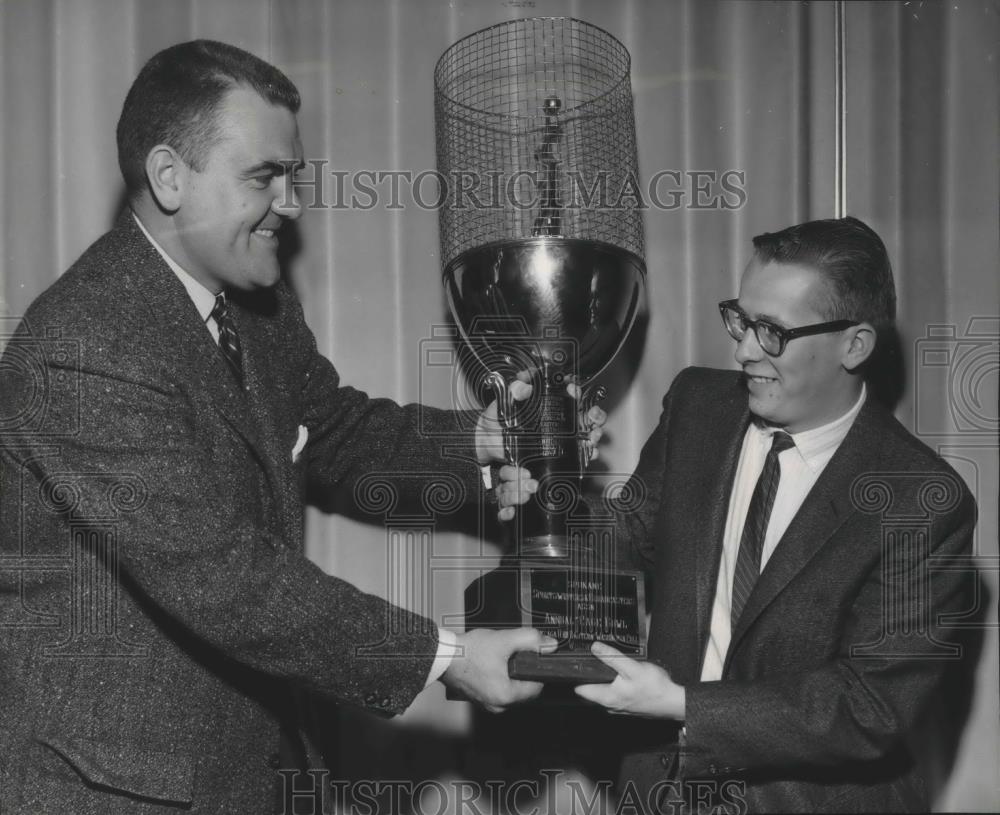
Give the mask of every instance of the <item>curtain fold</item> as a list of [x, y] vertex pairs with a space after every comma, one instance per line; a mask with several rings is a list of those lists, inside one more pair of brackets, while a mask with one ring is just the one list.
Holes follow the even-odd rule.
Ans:
[[[834, 213], [834, 3], [559, 0], [496, 3], [483, 0], [73, 0], [3, 0], [0, 4], [0, 329], [8, 325], [110, 224], [123, 202], [113, 132], [125, 93], [141, 64], [160, 48], [193, 37], [223, 39], [280, 65], [303, 92], [299, 124], [314, 186], [285, 265], [322, 351], [336, 363], [344, 381], [376, 395], [448, 407], [466, 385], [427, 365], [426, 351], [447, 336], [448, 317], [441, 285], [436, 211], [416, 205], [404, 182], [394, 207], [389, 181], [376, 182], [378, 172], [418, 174], [434, 170], [433, 69], [438, 56], [459, 37], [503, 20], [535, 15], [576, 16], [617, 35], [631, 52], [641, 180], [660, 178], [645, 218], [649, 295], [646, 314], [604, 379], [610, 416], [596, 479], [630, 472], [659, 414], [660, 399], [674, 375], [689, 363], [733, 368], [732, 343], [721, 327], [715, 303], [734, 295], [755, 234]], [[997, 595], [997, 376], [1000, 326], [997, 48], [1000, 31], [995, 3], [954, 0], [946, 4], [852, 2], [846, 5], [847, 211], [869, 222], [883, 236], [894, 264], [899, 295], [899, 345], [894, 363], [901, 379], [900, 420], [954, 464], [976, 493], [982, 513], [976, 548], [993, 601]], [[387, 725], [362, 717], [343, 721], [345, 751], [359, 768], [411, 763], [423, 743], [443, 753], [470, 731], [468, 708], [427, 692], [401, 720]], [[389, 595], [398, 554], [385, 528], [314, 511], [308, 523], [309, 555], [327, 569], [375, 593]], [[951, 785], [940, 794], [939, 807], [960, 810], [996, 806], [997, 718], [996, 627], [992, 628], [980, 669], [980, 689]], [[476, 538], [434, 528], [428, 552], [451, 565], [428, 574], [430, 589], [408, 596], [428, 614], [460, 613], [463, 587], [477, 571], [455, 566], [454, 557], [483, 554], [485, 566], [496, 561], [499, 549]]]

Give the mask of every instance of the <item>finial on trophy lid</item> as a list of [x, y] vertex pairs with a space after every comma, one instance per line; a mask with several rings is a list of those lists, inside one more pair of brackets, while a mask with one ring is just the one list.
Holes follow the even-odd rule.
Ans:
[[535, 153], [535, 161], [539, 164], [538, 182], [540, 198], [539, 213], [533, 225], [532, 232], [534, 236], [561, 237], [562, 233], [561, 203], [558, 196], [559, 188], [559, 166], [558, 145], [564, 135], [557, 117], [563, 103], [557, 96], [549, 96], [543, 102], [542, 109], [545, 119], [542, 141]]
[[[599, 638], [636, 657], [644, 652], [642, 577], [623, 571], [598, 570], [614, 536], [605, 519], [590, 515], [581, 494], [582, 471], [590, 456], [577, 424], [577, 411], [600, 395], [594, 381], [623, 345], [639, 310], [645, 286], [641, 209], [611, 205], [600, 190], [617, 191], [638, 174], [629, 54], [624, 45], [603, 29], [573, 18], [533, 18], [507, 21], [464, 37], [444, 52], [434, 70], [438, 173], [461, 189], [465, 178], [488, 179], [504, 193], [488, 208], [451, 197], [439, 211], [443, 282], [454, 321], [499, 398], [504, 396], [513, 376], [528, 370], [534, 390], [526, 403], [501, 399], [505, 447], [512, 461], [529, 469], [540, 484], [537, 493], [513, 520], [513, 586], [493, 585], [488, 574], [481, 585], [480, 617], [469, 616], [466, 625], [503, 625], [518, 621], [490, 615], [493, 606], [521, 614], [520, 623], [539, 627], [560, 639], [560, 650], [551, 656], [519, 655], [511, 675], [557, 682], [612, 681], [613, 673], [589, 654], [589, 643]], [[566, 382], [575, 382], [584, 392], [580, 403], [568, 396]]]

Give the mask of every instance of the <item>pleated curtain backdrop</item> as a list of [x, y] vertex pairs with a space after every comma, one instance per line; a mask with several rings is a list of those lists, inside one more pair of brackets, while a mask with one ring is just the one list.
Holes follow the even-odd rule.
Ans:
[[[321, 349], [336, 363], [344, 381], [377, 395], [447, 407], [462, 386], [426, 364], [428, 349], [440, 347], [447, 318], [440, 276], [436, 211], [415, 205], [404, 184], [395, 203], [384, 172], [434, 170], [433, 69], [437, 57], [457, 38], [497, 22], [525, 16], [574, 16], [607, 29], [630, 50], [642, 181], [660, 180], [645, 219], [649, 293], [647, 315], [607, 375], [609, 418], [599, 474], [629, 473], [658, 417], [660, 399], [673, 376], [689, 363], [731, 368], [733, 348], [719, 321], [715, 303], [734, 295], [753, 235], [812, 218], [834, 216], [837, 182], [836, 3], [621, 0], [504, 0], [1, 0], [0, 5], [0, 329], [5, 330], [114, 218], [123, 203], [113, 132], [125, 93], [142, 63], [161, 47], [196, 36], [224, 40], [252, 51], [283, 68], [303, 92], [299, 122], [307, 158], [322, 188], [298, 225], [298, 245], [288, 252], [287, 269]], [[996, 809], [998, 752], [997, 649], [997, 351], [1000, 328], [998, 181], [997, 5], [985, 0], [952, 0], [946, 3], [847, 3], [845, 17], [843, 174], [847, 213], [866, 219], [883, 237], [893, 260], [899, 294], [899, 419], [954, 463], [977, 496], [981, 513], [975, 551], [993, 608], [976, 697], [954, 773], [937, 798], [940, 809]], [[498, 547], [436, 526], [376, 526], [316, 511], [308, 519], [308, 552], [323, 567], [371, 591], [438, 615], [462, 612], [462, 587], [477, 574], [461, 557], [495, 563]], [[330, 720], [343, 730], [343, 753], [361, 773], [413, 761], [447, 776], [452, 753], [467, 749], [471, 718], [467, 705], [447, 702], [437, 687], [391, 724], [352, 714]]]

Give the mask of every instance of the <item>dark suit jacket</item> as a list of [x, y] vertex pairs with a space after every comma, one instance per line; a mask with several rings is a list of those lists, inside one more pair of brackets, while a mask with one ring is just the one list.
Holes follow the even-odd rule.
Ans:
[[[0, 812], [70, 812], [155, 811], [171, 803], [191, 812], [271, 812], [279, 729], [291, 719], [292, 691], [307, 690], [392, 715], [405, 709], [424, 684], [436, 651], [435, 626], [323, 573], [303, 555], [303, 491], [306, 483], [329, 489], [379, 469], [438, 471], [476, 495], [478, 472], [474, 465], [442, 459], [438, 439], [420, 435], [418, 425], [439, 433], [457, 429], [452, 414], [396, 405], [339, 385], [337, 372], [317, 351], [296, 299], [284, 284], [236, 313], [249, 391], [243, 395], [181, 284], [127, 214], [32, 305], [0, 364], [0, 485]], [[297, 464], [291, 459], [300, 424], [309, 430], [309, 443]]]
[[664, 400], [661, 421], [645, 446], [631, 485], [633, 503], [640, 508], [623, 516], [621, 535], [653, 580], [654, 594], [648, 656], [687, 689], [685, 735], [665, 724], [624, 760], [622, 776], [644, 800], [678, 792], [672, 777], [688, 780], [688, 802], [715, 789], [717, 802], [752, 811], [895, 811], [928, 807], [912, 743], [914, 725], [962, 652], [943, 615], [966, 611], [973, 605], [967, 573], [932, 569], [950, 556], [970, 554], [976, 507], [961, 478], [871, 398], [806, 499], [762, 572], [733, 635], [721, 682], [699, 681], [708, 636], [728, 504], [741, 444], [749, 419], [747, 395], [738, 373], [691, 368], [680, 373]]

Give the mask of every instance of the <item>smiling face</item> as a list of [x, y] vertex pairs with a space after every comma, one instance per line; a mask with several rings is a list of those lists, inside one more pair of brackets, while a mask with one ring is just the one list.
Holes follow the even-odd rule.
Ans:
[[177, 209], [173, 216], [172, 256], [185, 270], [214, 293], [229, 288], [248, 290], [272, 286], [279, 280], [277, 231], [285, 220], [297, 218], [301, 211], [284, 174], [303, 158], [295, 115], [285, 107], [271, 104], [253, 91], [239, 86], [228, 92], [218, 112], [218, 141], [211, 149], [201, 172], [185, 166]]
[[[860, 377], [852, 373], [868, 354], [857, 346], [867, 338], [858, 338], [859, 331], [869, 330], [866, 325], [842, 331], [790, 339], [780, 357], [771, 357], [762, 350], [753, 331], [749, 330], [737, 345], [735, 357], [746, 375], [750, 411], [770, 423], [794, 433], [818, 427], [846, 413], [858, 398], [861, 387]], [[794, 328], [827, 321], [828, 317], [817, 310], [817, 304], [823, 303], [827, 285], [819, 273], [810, 267], [795, 264], [763, 263], [754, 258], [748, 266], [741, 281], [738, 304], [751, 320], [765, 319], [785, 328]]]

